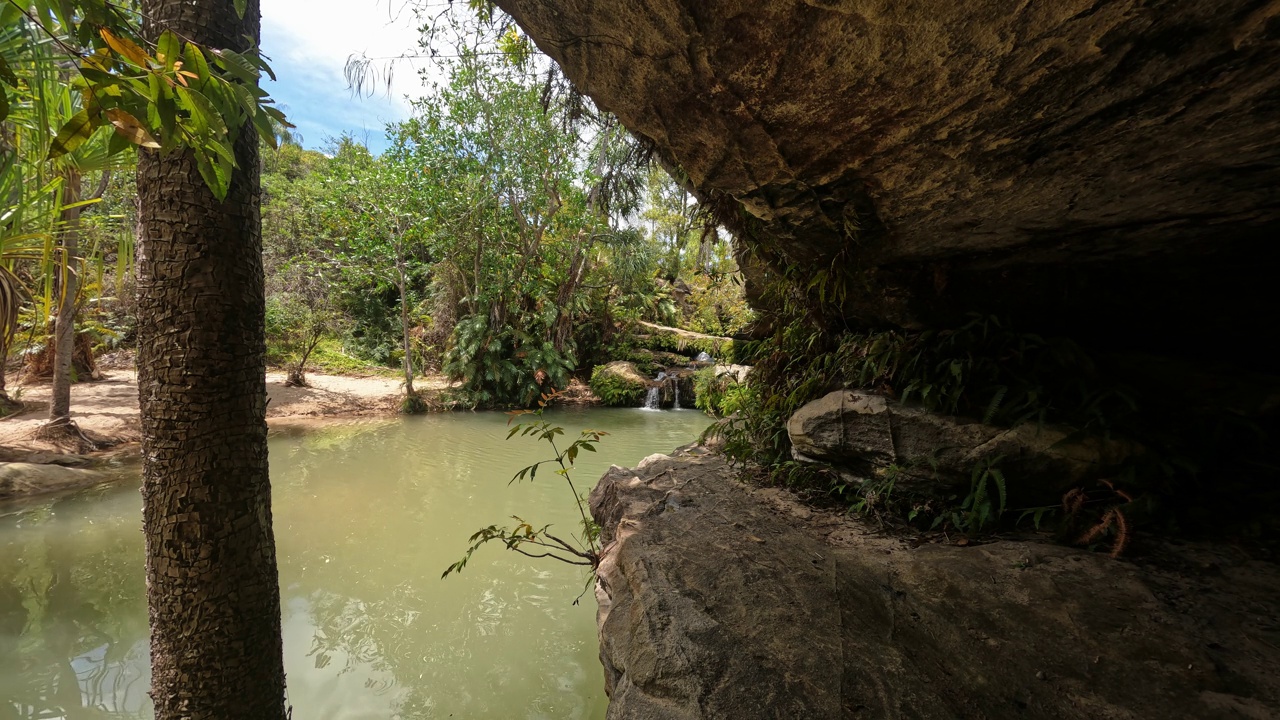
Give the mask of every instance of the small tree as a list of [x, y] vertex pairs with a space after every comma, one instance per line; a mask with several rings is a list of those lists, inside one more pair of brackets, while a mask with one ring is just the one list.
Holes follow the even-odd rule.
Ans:
[[274, 295], [266, 301], [266, 330], [269, 349], [286, 368], [286, 386], [307, 387], [308, 383], [305, 374], [306, 364], [319, 343], [327, 336], [337, 335], [344, 331], [347, 323], [344, 316], [324, 302], [315, 303], [301, 294], [289, 292]]
[[414, 385], [411, 279], [421, 271], [427, 260], [426, 244], [430, 233], [431, 193], [435, 186], [427, 182], [421, 170], [388, 154], [377, 158], [348, 138], [344, 138], [337, 149], [327, 184], [328, 198], [326, 204], [334, 235], [343, 239], [336, 253], [339, 266], [353, 279], [394, 286], [397, 290], [403, 352], [402, 366], [406, 393], [405, 410], [422, 409]]
[[513, 475], [507, 485], [526, 480], [533, 482], [542, 466], [553, 466], [555, 475], [564, 481], [573, 498], [580, 519], [580, 529], [575, 538], [565, 539], [550, 532], [551, 525], [536, 527], [519, 516], [511, 516], [517, 522], [513, 528], [493, 525], [480, 529], [469, 538], [469, 546], [460, 560], [448, 566], [441, 575], [442, 579], [462, 571], [476, 550], [487, 543], [496, 542], [511, 550], [531, 558], [549, 558], [572, 565], [589, 567], [588, 587], [598, 568], [601, 550], [599, 543], [600, 527], [589, 514], [587, 496], [577, 490], [571, 476], [579, 452], [597, 452], [596, 446], [608, 432], [584, 429], [578, 438], [561, 448], [555, 438], [565, 435], [564, 429], [545, 420], [542, 413], [557, 393], [553, 392], [540, 395], [537, 411], [521, 410], [510, 412], [508, 424], [525, 415], [533, 415], [533, 422], [515, 424], [508, 433], [507, 440], [515, 436], [530, 437], [548, 444], [554, 455], [522, 469]]

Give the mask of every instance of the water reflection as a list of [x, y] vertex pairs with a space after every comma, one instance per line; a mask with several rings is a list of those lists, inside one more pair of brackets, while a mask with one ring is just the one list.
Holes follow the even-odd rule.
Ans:
[[[283, 628], [290, 701], [298, 718], [602, 718], [605, 706], [594, 628], [594, 603], [571, 605], [584, 586], [580, 567], [525, 563], [520, 556], [495, 549], [482, 550], [462, 575], [441, 582], [439, 573], [461, 554], [471, 531], [517, 513], [568, 528], [577, 516], [566, 489], [552, 481], [506, 486], [513, 471], [547, 454], [533, 442], [504, 441], [506, 418], [499, 414], [459, 414], [336, 427], [321, 432], [273, 437], [271, 452], [283, 603]], [[149, 717], [146, 619], [139, 498], [135, 488], [118, 487], [29, 507], [0, 518], [0, 718]], [[611, 432], [598, 457], [584, 458], [579, 477], [595, 479], [610, 461], [625, 465], [692, 440], [707, 422], [697, 414], [597, 409], [563, 414], [557, 419], [571, 431], [589, 426]]]
[[121, 514], [118, 502], [105, 499], [103, 508], [96, 508], [101, 492], [62, 499], [4, 517], [0, 541], [0, 699], [0, 718], [54, 718], [149, 717], [151, 708], [146, 693], [149, 682], [143, 571], [138, 537], [132, 538], [113, 531], [113, 524], [128, 515], [137, 523], [136, 494], [133, 508]]

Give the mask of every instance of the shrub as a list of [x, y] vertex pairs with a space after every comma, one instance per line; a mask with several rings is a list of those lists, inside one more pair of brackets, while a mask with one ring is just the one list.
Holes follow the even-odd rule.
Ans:
[[749, 406], [751, 394], [747, 384], [739, 382], [732, 374], [725, 373], [717, 375], [715, 367], [706, 367], [694, 374], [695, 403], [697, 407], [713, 417], [727, 417]]
[[504, 406], [531, 406], [546, 389], [563, 389], [576, 363], [571, 351], [558, 352], [551, 342], [543, 341], [516, 327], [507, 327], [494, 332], [485, 315], [475, 315], [459, 322], [454, 332], [453, 343], [444, 356], [443, 372], [452, 380], [461, 381], [461, 390], [475, 407]]
[[593, 370], [590, 382], [591, 391], [607, 405], [612, 406], [634, 407], [639, 405], [648, 388], [647, 384], [633, 364], [626, 362], [615, 362], [607, 365], [598, 366]]
[[300, 296], [290, 293], [281, 293], [268, 298], [266, 305], [265, 323], [268, 360], [283, 365], [289, 374], [285, 384], [306, 386], [305, 369], [308, 360], [325, 335], [340, 332], [343, 328], [345, 321], [341, 315], [322, 305], [317, 305]]

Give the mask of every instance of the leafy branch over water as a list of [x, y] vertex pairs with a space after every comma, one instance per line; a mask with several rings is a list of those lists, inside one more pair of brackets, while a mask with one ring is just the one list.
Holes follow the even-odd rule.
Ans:
[[561, 450], [555, 438], [565, 435], [564, 429], [543, 419], [542, 414], [554, 394], [541, 394], [537, 410], [522, 410], [511, 412], [509, 424], [519, 417], [530, 414], [536, 419], [532, 422], [515, 424], [508, 433], [507, 440], [518, 435], [548, 442], [555, 456], [539, 461], [518, 471], [507, 484], [527, 479], [533, 482], [541, 466], [555, 464], [554, 473], [563, 478], [576, 503], [581, 522], [581, 532], [570, 541], [549, 533], [550, 524], [537, 528], [518, 516], [511, 516], [518, 523], [513, 527], [488, 526], [479, 530], [469, 538], [470, 545], [462, 558], [448, 567], [442, 574], [442, 579], [465, 568], [473, 553], [484, 544], [495, 541], [502, 543], [506, 548], [532, 558], [550, 558], [573, 565], [589, 566], [593, 574], [599, 563], [599, 526], [588, 515], [585, 495], [578, 492], [571, 478], [571, 472], [580, 451], [596, 452], [596, 445], [608, 432], [584, 429], [578, 438]]

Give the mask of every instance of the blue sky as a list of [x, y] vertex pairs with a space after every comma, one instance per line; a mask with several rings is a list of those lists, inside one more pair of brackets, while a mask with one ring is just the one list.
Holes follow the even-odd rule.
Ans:
[[352, 97], [342, 71], [349, 55], [362, 52], [372, 57], [392, 57], [416, 51], [418, 36], [415, 19], [403, 0], [262, 0], [262, 50], [270, 59], [279, 82], [267, 81], [264, 85], [296, 126], [307, 148], [322, 149], [327, 139], [348, 132], [367, 142], [371, 150], [379, 152], [385, 147], [384, 124], [409, 117], [410, 105], [404, 96], [419, 97], [422, 93], [422, 82], [413, 68], [428, 66], [424, 61], [396, 63], [390, 98], [383, 87], [371, 97]]

